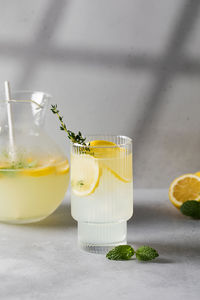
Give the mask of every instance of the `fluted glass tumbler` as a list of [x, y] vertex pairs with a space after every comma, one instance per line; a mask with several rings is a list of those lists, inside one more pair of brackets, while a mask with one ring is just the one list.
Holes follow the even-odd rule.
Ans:
[[73, 218], [78, 221], [78, 242], [80, 247], [87, 251], [97, 253], [104, 253], [115, 246], [127, 243], [127, 220], [130, 219], [133, 213], [133, 187], [132, 164], [132, 140], [124, 136], [89, 136], [87, 145], [72, 144], [71, 149], [71, 185], [72, 189], [71, 198], [71, 209]]

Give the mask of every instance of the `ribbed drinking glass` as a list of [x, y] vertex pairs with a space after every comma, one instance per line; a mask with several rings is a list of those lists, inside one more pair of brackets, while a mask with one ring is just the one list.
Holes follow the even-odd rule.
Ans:
[[73, 218], [78, 221], [78, 242], [81, 248], [87, 251], [97, 253], [104, 253], [115, 246], [127, 243], [127, 220], [130, 219], [133, 213], [133, 187], [132, 164], [132, 140], [124, 136], [90, 136], [86, 139], [90, 142], [85, 146], [77, 144], [72, 144], [71, 149], [71, 184], [72, 188], [71, 199], [71, 209]]

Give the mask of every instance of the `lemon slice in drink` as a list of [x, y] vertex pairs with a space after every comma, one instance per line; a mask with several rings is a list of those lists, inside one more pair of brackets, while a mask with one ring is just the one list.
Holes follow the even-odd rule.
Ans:
[[126, 182], [124, 183], [131, 182], [132, 178], [132, 153], [127, 153], [127, 149], [121, 148], [123, 147], [119, 147], [114, 143], [109, 141], [99, 140], [95, 140], [90, 142], [90, 146], [95, 148], [90, 149], [93, 154], [94, 152], [94, 156], [99, 159], [99, 164], [100, 164], [102, 168], [106, 168], [109, 171], [117, 178], [121, 181]]
[[72, 189], [73, 193], [77, 195], [78, 196], [85, 196], [89, 195], [93, 193], [97, 187], [99, 183], [100, 172], [99, 165], [95, 158], [93, 156], [84, 154], [82, 155], [77, 155], [73, 154], [71, 157], [71, 181]]
[[115, 160], [108, 161], [104, 164], [106, 169], [108, 170], [117, 178], [121, 181], [127, 183], [132, 181], [132, 153], [126, 155], [125, 152], [127, 150], [123, 149], [120, 149], [125, 151], [124, 152], [124, 153], [119, 154], [119, 156], [117, 159], [117, 155]]
[[[55, 165], [56, 159], [52, 158], [48, 159], [44, 159], [36, 160], [36, 166], [34, 167], [30, 167], [21, 169], [20, 171], [21, 175], [28, 176], [37, 177], [41, 176], [45, 176], [49, 175], [53, 173], [55, 173]], [[33, 161], [35, 161], [31, 158], [30, 158], [27, 160], [31, 163]]]
[[32, 177], [46, 176], [55, 172], [55, 167], [52, 165], [45, 165], [43, 166], [27, 169], [29, 168], [26, 169], [22, 169], [21, 171], [21, 174], [25, 176], [34, 176]]
[[178, 208], [185, 202], [189, 200], [193, 200], [200, 201], [200, 177], [194, 174], [185, 174], [175, 179], [170, 186], [169, 191], [169, 198], [173, 205], [177, 207]]
[[65, 161], [62, 161], [56, 164], [56, 172], [59, 174], [65, 174], [69, 172], [69, 164], [67, 160], [63, 160]]
[[116, 154], [119, 150], [119, 149], [115, 143], [109, 141], [99, 140], [95, 140], [90, 142], [90, 147], [95, 147], [91, 149], [91, 153], [97, 158], [107, 158], [105, 157], [111, 158], [116, 156]]
[[101, 140], [94, 140], [90, 142], [90, 146], [95, 147], [105, 147], [114, 146], [118, 146], [114, 143], [109, 141]]

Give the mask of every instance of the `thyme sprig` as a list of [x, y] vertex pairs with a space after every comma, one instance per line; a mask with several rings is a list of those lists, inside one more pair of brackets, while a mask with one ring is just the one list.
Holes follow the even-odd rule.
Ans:
[[[61, 130], [66, 132], [68, 136], [68, 138], [73, 142], [71, 143], [76, 143], [84, 146], [87, 146], [86, 142], [85, 144], [86, 138], [83, 137], [81, 132], [79, 131], [78, 130], [78, 134], [76, 134], [67, 128], [67, 127], [63, 120], [63, 115], [62, 117], [59, 113], [58, 107], [57, 109], [57, 104], [55, 105], [51, 105], [51, 111], [58, 116], [58, 118], [61, 124], [60, 127]], [[85, 151], [89, 151], [89, 147], [86, 147], [85, 147]], [[83, 148], [82, 151], [84, 151]], [[89, 144], [87, 145], [89, 146]]]

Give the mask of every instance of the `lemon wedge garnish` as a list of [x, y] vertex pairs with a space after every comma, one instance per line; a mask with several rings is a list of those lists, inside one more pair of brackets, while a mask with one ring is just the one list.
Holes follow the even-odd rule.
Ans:
[[100, 171], [99, 165], [97, 161], [93, 156], [85, 154], [80, 155], [72, 154], [71, 159], [71, 179], [72, 191], [75, 195], [80, 196], [85, 196], [89, 195], [93, 193], [97, 187], [99, 183]]
[[194, 174], [185, 174], [175, 179], [171, 184], [169, 190], [169, 198], [173, 205], [177, 207], [178, 208], [185, 202], [189, 200], [193, 200], [200, 201], [200, 177]]

